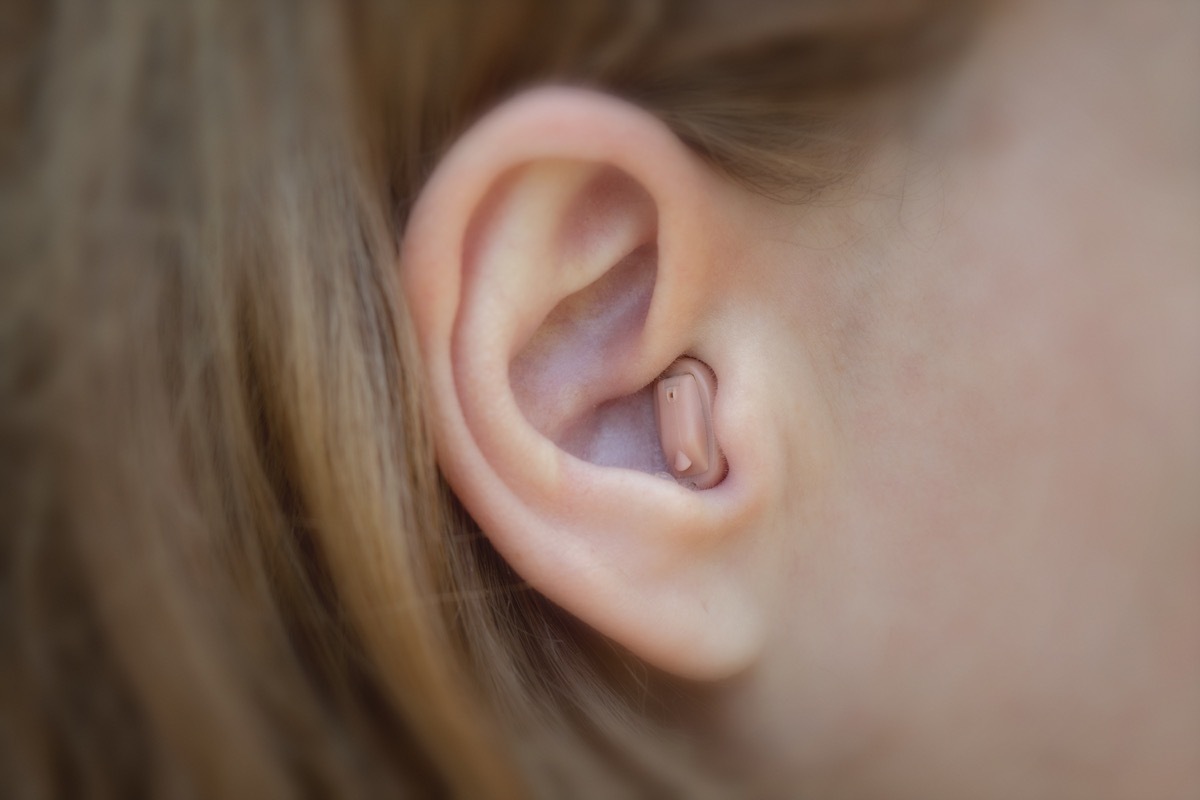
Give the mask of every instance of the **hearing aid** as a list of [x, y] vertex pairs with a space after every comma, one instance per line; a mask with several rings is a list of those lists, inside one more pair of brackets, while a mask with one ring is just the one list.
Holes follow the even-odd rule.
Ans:
[[715, 397], [716, 381], [711, 370], [702, 362], [690, 357], [683, 357], [674, 362], [659, 379], [655, 388], [655, 411], [661, 446], [671, 476], [684, 485], [697, 489], [712, 488], [724, 478], [726, 470], [725, 460], [718, 447], [712, 421], [712, 408]]

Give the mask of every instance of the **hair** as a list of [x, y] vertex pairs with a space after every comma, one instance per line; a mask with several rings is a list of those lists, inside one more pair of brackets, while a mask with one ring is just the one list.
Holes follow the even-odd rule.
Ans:
[[535, 594], [502, 562], [438, 476], [419, 365], [396, 273], [407, 210], [440, 156], [481, 113], [524, 87], [551, 82], [593, 87], [638, 103], [727, 175], [768, 194], [805, 196], [852, 173], [866, 98], [944, 57], [963, 4], [936, 2], [582, 2], [134, 0], [24, 2], [8, 10], [0, 70], [0, 546], [0, 793], [10, 797], [269, 796], [650, 796], [696, 792], [695, 743], [684, 734], [691, 688], [654, 673]]

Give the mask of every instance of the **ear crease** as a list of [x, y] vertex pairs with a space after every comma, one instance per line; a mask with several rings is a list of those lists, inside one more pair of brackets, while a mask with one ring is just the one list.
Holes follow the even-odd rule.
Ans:
[[653, 244], [638, 248], [591, 285], [565, 299], [555, 307], [510, 365], [510, 377], [519, 406], [538, 430], [556, 441], [566, 426], [576, 424], [580, 415], [616, 398], [613, 378], [635, 349], [648, 315], [657, 275], [657, 256]]
[[657, 231], [657, 210], [653, 199], [643, 186], [626, 173], [610, 165], [596, 170], [566, 211], [558, 236], [557, 249], [562, 256], [560, 267], [566, 274], [559, 276], [569, 288], [563, 291], [570, 293], [594, 282], [596, 273], [618, 263], [635, 250], [654, 243]]
[[604, 167], [591, 177], [566, 209], [554, 247], [561, 257], [557, 279], [567, 295], [553, 308], [510, 363], [510, 378], [519, 407], [537, 430], [577, 457], [607, 466], [628, 466], [652, 471], [659, 468], [657, 451], [647, 456], [645, 443], [654, 439], [652, 398], [640, 385], [627, 386], [621, 379], [637, 352], [658, 278], [657, 212], [649, 193], [624, 172]]

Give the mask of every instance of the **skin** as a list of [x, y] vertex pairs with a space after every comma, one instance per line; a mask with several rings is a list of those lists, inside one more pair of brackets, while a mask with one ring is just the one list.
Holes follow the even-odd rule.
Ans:
[[[643, 111], [578, 90], [546, 90], [512, 100], [486, 117], [451, 150], [416, 203], [400, 261], [424, 365], [440, 464], [451, 486], [498, 550], [535, 589], [653, 665], [712, 687], [707, 732], [773, 795], [833, 798], [1190, 798], [1200, 786], [1200, 242], [1199, 3], [1032, 1], [999, 4], [964, 58], [895, 123], [852, 181], [808, 203], [779, 204], [723, 179]], [[684, 353], [706, 362], [718, 380], [712, 423], [730, 471], [719, 487], [694, 493], [661, 478], [650, 396], [656, 376]]]
[[[810, 480], [777, 495], [781, 558], [792, 572], [774, 599], [772, 648], [726, 704], [752, 749], [770, 764], [776, 788], [801, 784], [822, 797], [1190, 797], [1200, 786], [1200, 179], [1200, 105], [1193, 89], [1200, 66], [1200, 8], [1193, 3], [1014, 3], [999, 12], [958, 72], [938, 90], [912, 128], [880, 148], [861, 182], [814, 210], [756, 206], [743, 221], [764, 220], [752, 264], [762, 272], [732, 286], [725, 329], [756, 328], [764, 351], [796, 356], [775, 361], [778, 400], [763, 415], [795, 421], [780, 445], [790, 453], [809, 453]], [[819, 396], [823, 414], [797, 415], [788, 400]]]

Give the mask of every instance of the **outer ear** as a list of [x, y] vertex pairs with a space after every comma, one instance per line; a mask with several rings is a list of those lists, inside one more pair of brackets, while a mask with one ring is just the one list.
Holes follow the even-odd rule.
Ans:
[[[512, 99], [476, 124], [440, 164], [413, 209], [402, 252], [404, 286], [426, 366], [440, 464], [451, 486], [500, 553], [533, 587], [595, 628], [660, 668], [697, 679], [724, 677], [746, 666], [759, 650], [764, 625], [744, 558], [746, 518], [761, 502], [752, 479], [753, 451], [738, 444], [752, 440], [725, 380], [736, 374], [709, 345], [709, 312], [733, 253], [720, 207], [731, 190], [660, 122], [634, 106], [584, 90], [542, 89]], [[696, 492], [664, 478], [652, 403], [654, 382], [680, 355], [692, 355], [713, 367], [718, 388], [712, 410], [716, 439], [728, 458], [729, 474], [717, 487]]]

